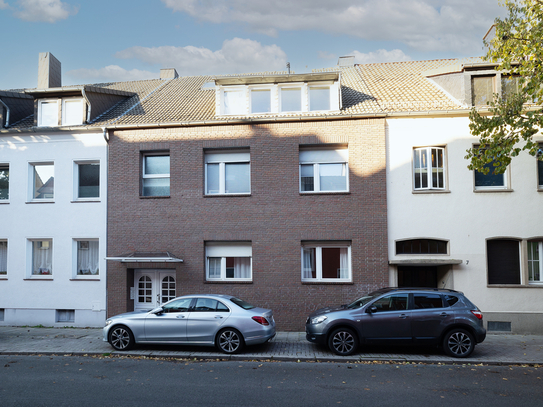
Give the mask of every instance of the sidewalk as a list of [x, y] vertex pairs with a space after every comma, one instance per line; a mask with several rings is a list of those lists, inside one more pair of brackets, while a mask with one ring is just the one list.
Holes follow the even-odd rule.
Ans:
[[226, 355], [211, 347], [178, 346], [170, 345], [138, 345], [134, 350], [126, 352], [115, 351], [108, 343], [102, 341], [102, 330], [91, 328], [38, 328], [1, 326], [0, 331], [0, 355], [74, 355], [101, 356], [105, 355], [180, 358], [243, 360], [318, 361], [350, 362], [355, 361], [389, 361], [393, 362], [463, 364], [543, 364], [543, 336], [533, 335], [511, 335], [489, 334], [484, 342], [477, 345], [470, 358], [457, 359], [446, 356], [438, 349], [427, 347], [422, 348], [418, 347], [363, 347], [360, 353], [349, 357], [337, 356], [327, 349], [308, 342], [303, 332], [279, 332], [271, 342], [262, 345], [247, 347], [241, 355]]

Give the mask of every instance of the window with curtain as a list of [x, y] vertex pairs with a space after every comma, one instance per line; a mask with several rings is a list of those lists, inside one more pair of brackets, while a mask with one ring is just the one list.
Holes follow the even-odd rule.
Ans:
[[8, 200], [9, 198], [9, 165], [7, 164], [0, 164], [0, 200]]
[[77, 242], [77, 275], [99, 275], [99, 242], [96, 240], [81, 240]]
[[528, 271], [529, 283], [543, 283], [543, 263], [541, 260], [541, 254], [543, 250], [543, 242], [539, 241], [527, 241], [528, 257]]
[[220, 281], [252, 281], [252, 248], [250, 243], [229, 242], [208, 242], [206, 245], [206, 278], [209, 282], [211, 280]]
[[32, 275], [52, 275], [52, 255], [53, 243], [51, 239], [46, 240], [38, 240], [32, 241]]
[[445, 179], [444, 175], [445, 171], [444, 156], [444, 148], [440, 147], [426, 147], [424, 148], [418, 148], [414, 149], [413, 163], [414, 185], [415, 190], [445, 189]]
[[142, 179], [142, 196], [170, 196], [170, 155], [166, 153], [161, 154], [157, 153], [152, 154], [144, 154], [143, 158]]
[[0, 241], [0, 275], [6, 275], [7, 273], [7, 251], [8, 245], [7, 241]]
[[82, 125], [84, 117], [83, 115], [84, 111], [83, 99], [64, 99], [62, 103], [62, 124], [67, 126], [68, 125]]
[[299, 170], [300, 174], [300, 192], [345, 192], [349, 190], [348, 175], [348, 148], [342, 148], [335, 149], [327, 148], [304, 148], [300, 150], [299, 156], [300, 166]]
[[351, 261], [350, 246], [343, 243], [328, 243], [324, 244], [318, 243], [306, 243], [302, 245], [302, 281], [351, 281]]
[[239, 194], [250, 194], [250, 151], [245, 149], [243, 150], [211, 150], [205, 152], [205, 187], [206, 195]]

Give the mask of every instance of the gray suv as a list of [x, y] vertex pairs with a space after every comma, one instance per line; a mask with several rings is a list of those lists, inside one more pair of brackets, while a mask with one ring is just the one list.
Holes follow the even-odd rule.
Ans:
[[472, 353], [476, 344], [484, 341], [486, 334], [481, 311], [460, 292], [446, 289], [394, 288], [384, 288], [366, 295], [347, 305], [319, 309], [311, 314], [306, 320], [306, 340], [328, 346], [334, 353], [344, 356], [353, 354], [361, 344], [398, 345], [412, 344], [427, 345], [441, 345], [447, 355], [460, 358], [467, 357]]

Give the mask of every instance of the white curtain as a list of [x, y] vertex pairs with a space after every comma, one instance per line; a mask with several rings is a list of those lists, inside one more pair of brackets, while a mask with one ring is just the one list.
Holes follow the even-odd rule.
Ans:
[[317, 277], [314, 275], [315, 271], [315, 248], [303, 248], [303, 278], [306, 279]]
[[221, 258], [219, 257], [210, 257], [209, 259], [208, 257], [209, 267], [209, 278], [220, 278], [221, 276]]
[[[82, 274], [90, 274], [95, 275], [99, 274], [99, 241], [90, 241], [86, 242], [80, 241], [78, 244], [78, 258], [77, 273], [81, 275]], [[84, 246], [89, 248], [81, 248], [83, 242]], [[88, 245], [84, 244], [88, 242]]]
[[234, 259], [234, 278], [250, 278], [251, 276], [251, 258], [247, 257], [237, 257], [235, 258]]
[[52, 241], [33, 241], [33, 275], [39, 275], [43, 274], [48, 275], [52, 274]]
[[349, 265], [348, 252], [348, 248], [340, 248], [340, 273], [339, 277], [343, 279], [349, 278]]
[[6, 273], [7, 271], [7, 242], [0, 242], [0, 273]]

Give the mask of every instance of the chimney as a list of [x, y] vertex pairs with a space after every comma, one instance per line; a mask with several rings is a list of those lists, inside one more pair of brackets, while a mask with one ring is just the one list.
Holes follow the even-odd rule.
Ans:
[[175, 79], [179, 77], [179, 76], [175, 68], [168, 68], [164, 69], [161, 69], [160, 72], [160, 79]]
[[61, 87], [61, 64], [59, 60], [54, 57], [51, 53], [48, 52], [44, 53], [39, 53], [39, 61], [38, 84], [37, 88], [41, 89], [59, 87]]
[[338, 66], [341, 67], [354, 67], [354, 61], [355, 57], [353, 56], [343, 56], [338, 58]]

